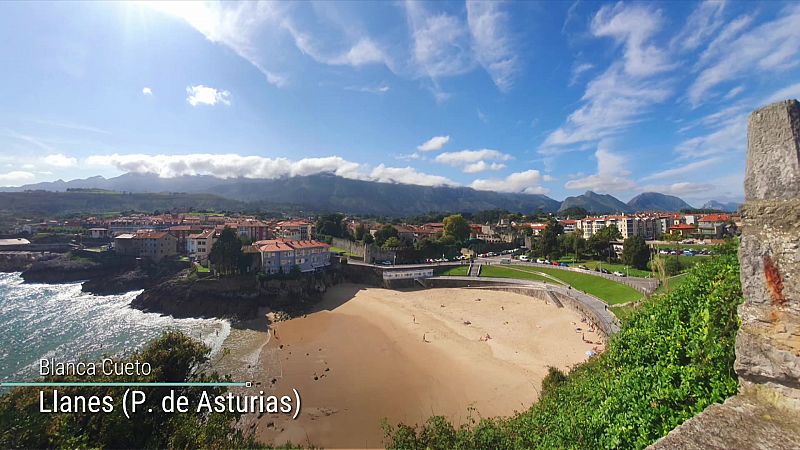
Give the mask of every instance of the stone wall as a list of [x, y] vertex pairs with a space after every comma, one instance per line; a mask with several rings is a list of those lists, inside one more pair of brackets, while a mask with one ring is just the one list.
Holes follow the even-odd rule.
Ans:
[[763, 384], [800, 403], [800, 263], [800, 104], [795, 100], [774, 103], [756, 111], [750, 116], [748, 134], [749, 144], [745, 177], [745, 203], [742, 208], [743, 224], [740, 254], [742, 287], [745, 301], [738, 310], [742, 323], [736, 342], [736, 370], [742, 385]]
[[392, 251], [387, 251], [382, 249], [376, 245], [372, 244], [366, 245], [361, 242], [356, 242], [345, 239], [333, 237], [332, 240], [332, 245], [343, 249], [359, 257], [364, 261], [370, 263], [377, 261], [395, 261], [396, 252]]

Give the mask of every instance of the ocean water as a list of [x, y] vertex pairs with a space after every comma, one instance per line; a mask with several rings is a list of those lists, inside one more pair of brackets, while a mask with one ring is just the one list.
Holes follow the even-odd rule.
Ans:
[[54, 358], [58, 361], [96, 360], [106, 355], [115, 357], [129, 354], [166, 330], [179, 330], [202, 340], [212, 348], [212, 354], [220, 349], [225, 338], [230, 332], [230, 325], [227, 321], [211, 319], [177, 319], [152, 313], [147, 313], [131, 308], [129, 304], [141, 291], [128, 292], [120, 295], [98, 296], [81, 292], [81, 283], [53, 284], [25, 284], [19, 273], [0, 273], [0, 381], [26, 381], [38, 378], [38, 363], [41, 358]]

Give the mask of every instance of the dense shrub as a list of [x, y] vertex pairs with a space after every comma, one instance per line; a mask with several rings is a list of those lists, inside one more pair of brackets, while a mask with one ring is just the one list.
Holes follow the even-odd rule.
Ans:
[[737, 391], [737, 379], [733, 370], [735, 334], [738, 328], [737, 305], [742, 301], [738, 262], [735, 255], [724, 255], [689, 270], [686, 282], [669, 294], [654, 299], [632, 315], [621, 331], [612, 339], [606, 352], [575, 368], [562, 381], [557, 374], [548, 374], [540, 400], [527, 411], [510, 418], [485, 420], [455, 429], [442, 418], [432, 418], [425, 425], [387, 427], [387, 445], [397, 448], [643, 448], [713, 403], [720, 402]]

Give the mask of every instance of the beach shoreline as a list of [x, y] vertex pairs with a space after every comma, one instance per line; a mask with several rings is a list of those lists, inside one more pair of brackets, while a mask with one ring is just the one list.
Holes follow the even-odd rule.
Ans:
[[239, 380], [250, 380], [267, 394], [283, 395], [295, 387], [303, 397], [303, 408], [297, 421], [282, 415], [245, 416], [239, 425], [263, 442], [278, 445], [288, 442], [326, 447], [383, 447], [381, 422], [419, 424], [432, 415], [442, 415], [457, 425], [485, 417], [507, 416], [530, 407], [537, 399], [541, 382], [550, 365], [566, 371], [588, 358], [587, 351], [602, 351], [602, 337], [588, 328], [577, 312], [520, 294], [465, 288], [396, 291], [343, 283], [330, 289], [312, 313], [286, 321], [269, 324], [265, 309], [258, 319], [235, 325], [212, 364], [213, 369]]

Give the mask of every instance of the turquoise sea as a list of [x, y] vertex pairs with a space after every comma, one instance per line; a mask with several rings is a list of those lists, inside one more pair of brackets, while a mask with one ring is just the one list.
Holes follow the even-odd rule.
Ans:
[[59, 362], [95, 360], [103, 356], [121, 356], [139, 348], [165, 330], [176, 329], [203, 340], [216, 352], [231, 330], [228, 321], [208, 319], [178, 319], [153, 313], [147, 313], [131, 308], [129, 304], [141, 291], [128, 292], [120, 295], [98, 296], [81, 292], [81, 283], [51, 284], [25, 284], [19, 273], [0, 273], [0, 381], [25, 381], [38, 378], [38, 361], [43, 358], [54, 358]]

